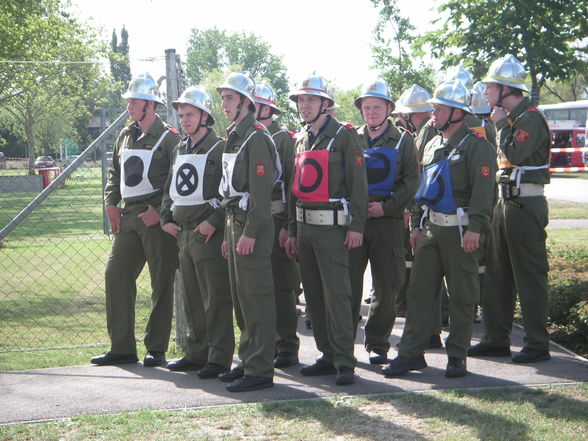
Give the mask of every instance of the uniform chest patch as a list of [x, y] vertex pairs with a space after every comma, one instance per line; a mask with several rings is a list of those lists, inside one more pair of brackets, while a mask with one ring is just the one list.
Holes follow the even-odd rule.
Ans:
[[361, 167], [363, 164], [363, 157], [359, 156], [356, 156], [355, 159], [355, 164], [357, 167]]
[[482, 166], [481, 169], [481, 173], [482, 177], [486, 178], [490, 177], [490, 167], [488, 166]]
[[257, 165], [256, 168], [256, 172], [257, 176], [262, 177], [265, 175], [265, 166], [263, 165]]
[[517, 131], [515, 135], [515, 139], [516, 141], [521, 143], [526, 142], [530, 135], [530, 132], [527, 131], [523, 129], [521, 129]]

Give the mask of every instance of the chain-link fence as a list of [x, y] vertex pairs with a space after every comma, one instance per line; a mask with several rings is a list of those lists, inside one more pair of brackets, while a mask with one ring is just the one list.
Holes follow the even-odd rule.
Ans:
[[[16, 161], [8, 161], [7, 167], [0, 176], [0, 225], [7, 225], [0, 233], [2, 242], [0, 280], [0, 352], [28, 349], [94, 345], [109, 342], [105, 327], [104, 288], [104, 271], [111, 243], [111, 237], [103, 210], [103, 193], [108, 163], [107, 149], [113, 142], [126, 118], [126, 111], [81, 155], [70, 164], [57, 163], [55, 167], [39, 168], [34, 176], [28, 175], [26, 169]], [[142, 335], [150, 307], [150, 295], [137, 295], [137, 335]], [[150, 292], [148, 274], [145, 270], [138, 281], [139, 292]]]

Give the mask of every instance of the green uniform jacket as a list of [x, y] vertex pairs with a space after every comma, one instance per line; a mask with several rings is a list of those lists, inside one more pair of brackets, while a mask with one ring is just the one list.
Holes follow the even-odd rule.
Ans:
[[[383, 201], [384, 216], [402, 217], [406, 206], [413, 198], [418, 186], [419, 180], [419, 174], [417, 161], [416, 157], [417, 153], [412, 136], [408, 132], [404, 137], [399, 147], [399, 151], [392, 195], [385, 195], [379, 194], [369, 195], [369, 201]], [[378, 139], [373, 146], [369, 146], [369, 139], [367, 127], [363, 125], [358, 132], [363, 149], [381, 147], [395, 148], [399, 141], [402, 135], [401, 131], [389, 121], [388, 128]]]
[[[287, 219], [288, 211], [287, 205], [289, 198], [289, 191], [291, 182], [293, 178], [295, 155], [294, 139], [287, 129], [280, 127], [274, 120], [267, 128], [273, 138], [280, 161], [282, 172], [281, 180], [283, 183], [285, 194], [286, 209], [284, 213], [280, 213], [280, 218], [284, 218], [281, 228], [288, 228], [288, 223]], [[283, 198], [281, 183], [276, 183], [272, 192], [272, 200], [278, 200]]]
[[[311, 146], [307, 130], [301, 130], [298, 134], [296, 142], [296, 149], [298, 153], [309, 150], [323, 150], [327, 148], [330, 141], [335, 137], [329, 158], [328, 177], [329, 196], [333, 199], [347, 198], [350, 203], [350, 213], [352, 217], [349, 230], [363, 234], [367, 217], [367, 204], [368, 200], [367, 185], [367, 178], [363, 154], [356, 130], [350, 125], [344, 127], [337, 135], [337, 131], [343, 126], [332, 116], [327, 116], [327, 121]], [[291, 192], [289, 210], [289, 237], [295, 237], [297, 229], [295, 205], [303, 208], [316, 209], [336, 209], [340, 207], [340, 202], [330, 202], [326, 203], [298, 201], [295, 195]]]
[[[526, 97], [505, 119], [496, 122], [498, 146], [500, 150], [499, 155], [503, 155], [511, 164], [519, 166], [538, 166], [548, 164], [550, 160], [550, 147], [551, 143], [548, 125], [542, 113], [531, 105]], [[550, 180], [549, 170], [547, 168], [538, 170], [527, 170], [522, 175], [521, 182], [525, 183], [548, 184]], [[501, 170], [499, 175], [510, 175], [513, 169], [509, 167]], [[508, 121], [512, 121], [512, 126]]]
[[[236, 191], [249, 193], [248, 209], [246, 213], [246, 219], [243, 234], [248, 237], [255, 238], [260, 231], [273, 227], [273, 218], [271, 214], [271, 194], [274, 184], [274, 166], [276, 158], [276, 148], [270, 137], [262, 132], [268, 133], [264, 126], [255, 120], [253, 114], [248, 114], [236, 127], [233, 123], [227, 130], [228, 136], [225, 147], [224, 152], [229, 153], [236, 153], [251, 133], [256, 132], [248, 142], [237, 158], [234, 171], [232, 184]], [[236, 212], [243, 211], [238, 208], [240, 197], [223, 198], [223, 207], [232, 209]]]
[[[495, 189], [494, 178], [497, 168], [495, 149], [482, 135], [470, 131], [464, 124], [451, 138], [446, 144], [441, 136], [434, 138], [425, 148], [423, 159], [423, 168], [440, 161], [446, 159], [453, 148], [457, 147], [467, 134], [471, 133], [455, 154], [450, 162], [451, 183], [455, 202], [458, 207], [466, 207], [469, 219], [469, 224], [466, 229], [473, 232], [482, 233], [486, 231], [489, 225], [493, 208]], [[416, 207], [412, 222], [414, 227], [418, 227], [422, 212], [420, 207]]]
[[415, 141], [415, 145], [417, 149], [417, 159], [420, 165], [422, 163], [422, 159], [425, 148], [431, 139], [439, 134], [437, 130], [433, 127], [433, 122], [430, 118], [425, 120], [421, 123], [420, 127], [417, 127], [417, 131]]
[[180, 140], [180, 136], [176, 130], [162, 121], [160, 117], [156, 115], [156, 120], [148, 130], [137, 137], [140, 130], [137, 122], [132, 122], [122, 130], [115, 144], [113, 152], [113, 160], [105, 189], [105, 199], [106, 205], [117, 205], [122, 199], [120, 186], [121, 182], [121, 176], [120, 151], [125, 148], [130, 149], [152, 149], [165, 130], [170, 130], [154, 154], [148, 172], [148, 178], [156, 192], [148, 195], [134, 197], [124, 200], [125, 203], [142, 201], [157, 208], [161, 205], [163, 191], [170, 167], [173, 163], [174, 148]]
[[[175, 148], [172, 162], [165, 187], [160, 213], [161, 217], [160, 222], [162, 226], [167, 223], [174, 222], [185, 228], [193, 229], [205, 219], [219, 231], [224, 230], [224, 209], [220, 207], [215, 209], [209, 204], [205, 204], [189, 206], [175, 205], [172, 213], [171, 207], [173, 202], [169, 194], [170, 186], [173, 180], [173, 165], [177, 156], [187, 154], [190, 146], [190, 138], [186, 137]], [[207, 134], [198, 144], [192, 154], [206, 154], [212, 147], [216, 145], [215, 149], [208, 156], [203, 179], [203, 198], [208, 199], [222, 199], [218, 191], [222, 175], [222, 155], [225, 143], [219, 142], [221, 138], [216, 135], [213, 129], [209, 129]]]

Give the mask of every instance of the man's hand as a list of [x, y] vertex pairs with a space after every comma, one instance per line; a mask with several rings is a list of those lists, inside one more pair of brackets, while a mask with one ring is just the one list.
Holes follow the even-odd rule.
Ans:
[[224, 240], [221, 245], [221, 252], [222, 256], [226, 259], [228, 259], [228, 244], [226, 240]]
[[255, 242], [255, 238], [251, 238], [242, 234], [238, 241], [236, 246], [236, 250], [237, 254], [242, 255], [249, 255], [253, 254], [254, 250]]
[[287, 255], [291, 260], [295, 260], [297, 256], [297, 246], [296, 237], [288, 237], [285, 243], [285, 251]]
[[421, 231], [418, 229], [416, 229], [411, 232], [409, 242], [410, 240], [410, 245], [413, 250], [415, 250], [417, 246]]
[[470, 253], [478, 249], [479, 245], [480, 234], [466, 230], [463, 237], [463, 248], [466, 253]]
[[171, 235], [175, 237], [176, 237], [178, 232], [181, 231], [181, 227], [176, 224], [172, 222], [168, 222], [170, 223], [167, 223], [162, 226], [162, 230]]
[[504, 109], [500, 108], [501, 107], [494, 106], [490, 116], [492, 122], [496, 123], [501, 120], [506, 118], [507, 114]]
[[355, 248], [359, 247], [362, 245], [363, 241], [363, 234], [358, 232], [348, 231], [344, 242], [344, 246], [346, 246], [349, 250]]
[[145, 226], [150, 227], [155, 225], [160, 222], [160, 216], [158, 211], [152, 205], [148, 205], [148, 209], [144, 212], [139, 214], [137, 217], [142, 220]]
[[216, 230], [216, 227], [215, 227], [206, 220], [205, 220], [199, 224], [194, 230], [194, 232], [200, 233], [201, 235], [206, 236], [206, 240], [203, 242], [207, 244], [214, 234]]
[[288, 230], [285, 228], [281, 228], [278, 235], [278, 243], [281, 248], [284, 248], [287, 240], [288, 238]]
[[380, 217], [384, 216], [383, 204], [380, 202], [369, 202], [368, 205], [368, 218], [373, 218]]
[[107, 217], [108, 217], [112, 232], [116, 233], [120, 232], [120, 228], [123, 209], [117, 206], [113, 205], [107, 205], [106, 208]]

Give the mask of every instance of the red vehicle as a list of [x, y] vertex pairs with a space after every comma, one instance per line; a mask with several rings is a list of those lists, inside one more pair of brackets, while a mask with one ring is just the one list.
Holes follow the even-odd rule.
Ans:
[[586, 128], [574, 123], [550, 123], [550, 131], [552, 139], [551, 160], [551, 167], [579, 167], [583, 168], [588, 166], [588, 152], [583, 149], [586, 145]]

